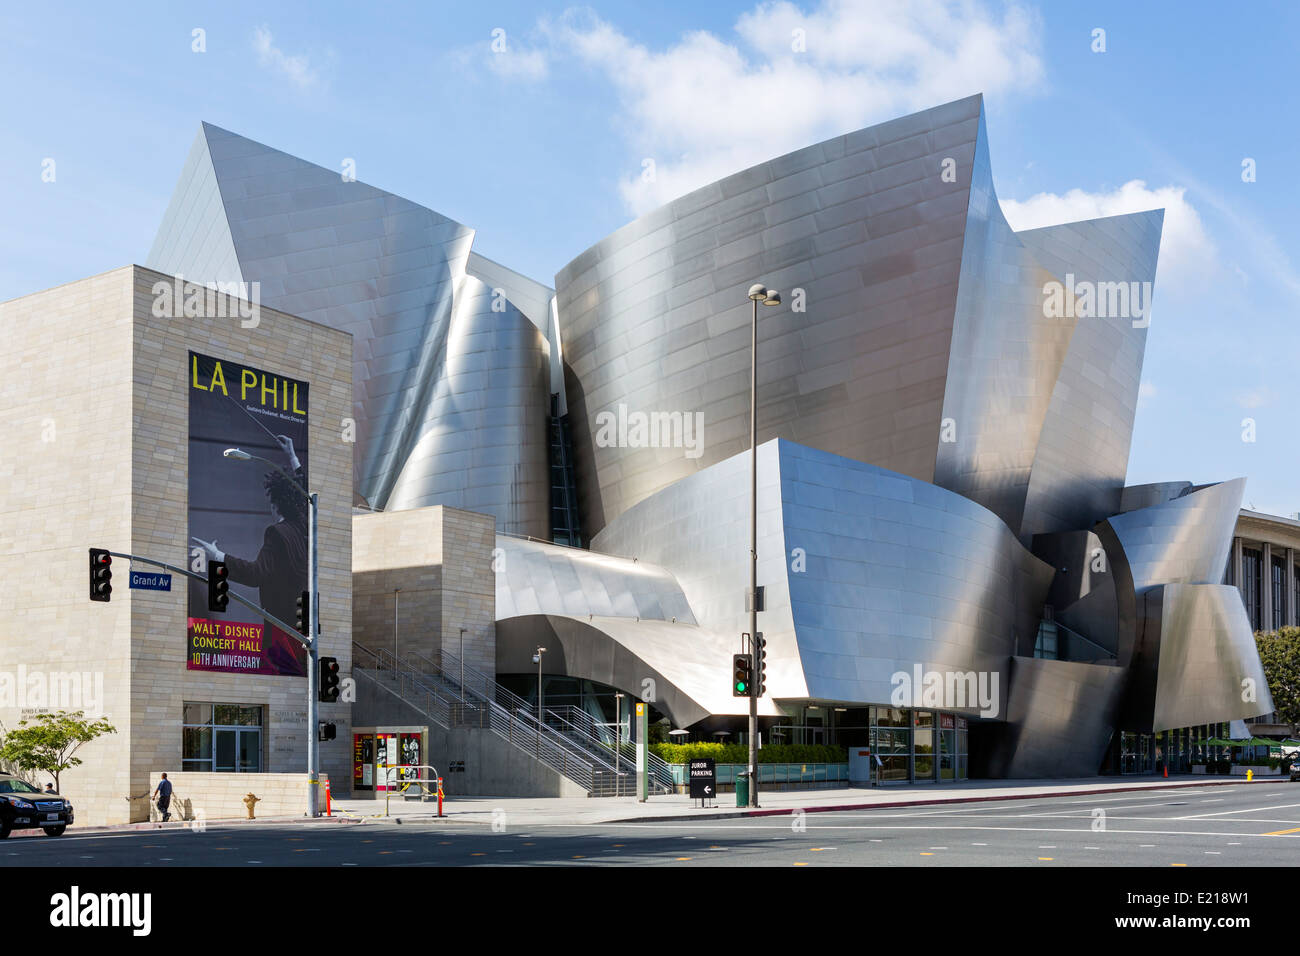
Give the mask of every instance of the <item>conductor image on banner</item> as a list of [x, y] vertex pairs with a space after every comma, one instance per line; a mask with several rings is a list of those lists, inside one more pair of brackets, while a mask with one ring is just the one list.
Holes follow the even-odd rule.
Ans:
[[[259, 589], [259, 605], [282, 620], [293, 621], [306, 575], [308, 552], [308, 507], [303, 488], [304, 473], [290, 437], [279, 434], [276, 439], [286, 456], [290, 470], [301, 484], [295, 484], [277, 470], [265, 472], [262, 482], [272, 510], [272, 521], [265, 529], [260, 553], [250, 559], [228, 554], [220, 549], [216, 540], [207, 541], [194, 537], [194, 541], [205, 550], [209, 561], [226, 561], [231, 582]], [[266, 652], [268, 661], [283, 673], [297, 670], [298, 642], [276, 627], [270, 627], [271, 639]]]

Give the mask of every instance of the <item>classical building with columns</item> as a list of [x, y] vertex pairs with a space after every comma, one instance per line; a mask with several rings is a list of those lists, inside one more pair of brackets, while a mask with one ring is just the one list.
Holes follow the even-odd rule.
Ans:
[[[1253, 631], [1269, 631], [1300, 624], [1300, 571], [1297, 567], [1297, 555], [1300, 551], [1300, 515], [1280, 517], [1243, 509], [1238, 518], [1224, 580], [1238, 587]], [[1252, 733], [1265, 736], [1289, 735], [1289, 726], [1278, 723], [1276, 713], [1250, 720]]]

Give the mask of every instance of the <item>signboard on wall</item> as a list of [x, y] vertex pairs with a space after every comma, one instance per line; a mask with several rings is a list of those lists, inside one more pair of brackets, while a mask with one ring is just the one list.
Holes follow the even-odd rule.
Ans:
[[[188, 525], [191, 566], [201, 574], [206, 566], [199, 557], [227, 562], [231, 589], [285, 621], [293, 622], [299, 594], [307, 588], [307, 489], [308, 384], [251, 366], [189, 352]], [[296, 639], [233, 600], [224, 614], [208, 611], [206, 584], [190, 579], [188, 585], [187, 669], [238, 673], [303, 676], [306, 672], [306, 650]], [[222, 455], [232, 447], [266, 460], [239, 461]], [[287, 475], [265, 463], [277, 464]]]

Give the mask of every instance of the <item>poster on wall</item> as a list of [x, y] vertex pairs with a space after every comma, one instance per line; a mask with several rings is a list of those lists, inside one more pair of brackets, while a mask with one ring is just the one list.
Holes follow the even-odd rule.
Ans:
[[[189, 352], [188, 522], [191, 568], [198, 553], [227, 563], [231, 590], [292, 624], [299, 596], [307, 587], [307, 489], [308, 384], [243, 364]], [[187, 669], [233, 673], [305, 676], [306, 651], [299, 641], [232, 599], [225, 613], [209, 612], [206, 583], [189, 580]], [[257, 458], [245, 462], [223, 456], [224, 450], [236, 447]]]

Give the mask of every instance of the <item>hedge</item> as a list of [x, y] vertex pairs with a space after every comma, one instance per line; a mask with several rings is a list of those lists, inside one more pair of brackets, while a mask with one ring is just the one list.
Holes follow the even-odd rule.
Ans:
[[[717, 764], [748, 764], [748, 745], [733, 743], [693, 743], [681, 744], [663, 743], [649, 745], [649, 750], [669, 764], [683, 764], [692, 759], [713, 758]], [[832, 745], [765, 745], [758, 750], [758, 762], [764, 764], [847, 763], [847, 753], [844, 747]]]

